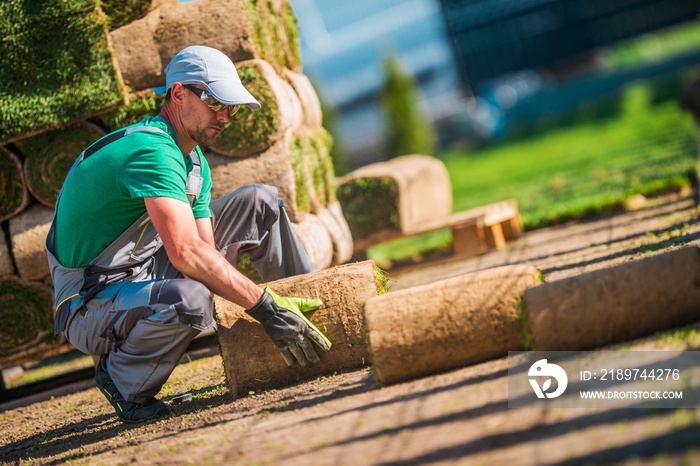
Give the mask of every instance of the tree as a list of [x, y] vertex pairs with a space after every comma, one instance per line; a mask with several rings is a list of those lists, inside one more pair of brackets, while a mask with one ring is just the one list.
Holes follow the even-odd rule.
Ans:
[[385, 61], [386, 82], [381, 90], [381, 101], [384, 112], [386, 140], [389, 158], [398, 156], [417, 153], [430, 155], [435, 151], [437, 136], [434, 128], [420, 106], [418, 87], [412, 77], [403, 70], [395, 57], [389, 55]]

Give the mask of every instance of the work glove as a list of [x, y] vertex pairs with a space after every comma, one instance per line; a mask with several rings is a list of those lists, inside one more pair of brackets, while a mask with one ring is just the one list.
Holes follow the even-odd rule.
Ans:
[[250, 315], [261, 323], [266, 331], [280, 351], [287, 365], [291, 367], [294, 361], [293, 356], [303, 366], [321, 361], [310, 341], [313, 341], [326, 351], [330, 350], [331, 343], [309, 320], [304, 317], [303, 313], [315, 310], [322, 304], [322, 300], [314, 299], [290, 298], [277, 296], [270, 288], [266, 286], [262, 297], [256, 305], [246, 311]]

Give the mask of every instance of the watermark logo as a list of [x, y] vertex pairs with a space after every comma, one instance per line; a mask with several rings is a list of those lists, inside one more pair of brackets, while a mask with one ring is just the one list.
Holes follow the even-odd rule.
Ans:
[[[529, 382], [538, 398], [555, 398], [563, 394], [568, 384], [568, 378], [566, 372], [559, 366], [555, 364], [547, 362], [547, 359], [540, 359], [531, 366], [528, 372], [528, 376], [536, 378], [528, 378]], [[552, 392], [548, 392], [552, 384], [552, 377], [557, 381], [557, 388]], [[546, 377], [541, 387], [539, 384], [537, 378], [542, 378]]]

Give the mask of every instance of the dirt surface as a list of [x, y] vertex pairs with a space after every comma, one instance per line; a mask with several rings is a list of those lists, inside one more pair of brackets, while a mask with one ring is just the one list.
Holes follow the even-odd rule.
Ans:
[[[508, 408], [507, 358], [493, 360], [447, 373], [379, 389], [370, 368], [326, 377], [289, 388], [250, 394], [233, 401], [226, 388], [220, 356], [213, 355], [179, 365], [160, 395], [171, 404], [172, 415], [162, 420], [131, 427], [119, 422], [100, 393], [92, 386], [31, 404], [16, 403], [0, 407], [0, 464], [288, 464], [292, 465], [431, 464], [574, 465], [583, 464], [700, 464], [700, 410], [692, 409], [605, 408], [596, 409]], [[506, 264], [532, 263], [551, 281], [700, 242], [698, 211], [689, 196], [675, 195], [653, 200], [639, 210], [530, 232], [503, 250], [466, 260], [445, 259], [390, 272], [392, 290], [431, 282], [467, 272]], [[690, 328], [658, 334], [641, 341], [624, 343], [627, 349], [696, 349], [700, 347], [700, 324]], [[194, 394], [192, 402], [172, 405], [173, 396], [188, 391]]]

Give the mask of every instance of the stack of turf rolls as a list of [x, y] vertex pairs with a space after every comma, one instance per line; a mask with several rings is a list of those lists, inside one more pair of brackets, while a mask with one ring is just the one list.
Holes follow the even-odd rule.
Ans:
[[[241, 109], [213, 147], [202, 148], [212, 168], [214, 198], [249, 183], [267, 183], [277, 187], [296, 230], [318, 270], [346, 262], [352, 257], [353, 239], [335, 194], [335, 178], [329, 153], [334, 141], [323, 127], [319, 99], [309, 79], [302, 73], [296, 17], [288, 0], [199, 0], [182, 4], [174, 0], [136, 0], [126, 3], [115, 0], [68, 0], [61, 2], [28, 2], [21, 0], [6, 0], [0, 4], [0, 154], [0, 287], [9, 287], [0, 303], [0, 323], [10, 318], [12, 326], [3, 326], [13, 344], [0, 347], [0, 368], [57, 351], [64, 343], [52, 337], [53, 303], [44, 246], [57, 195], [69, 169], [79, 152], [104, 134], [159, 112], [164, 100], [165, 66], [180, 49], [193, 44], [215, 47], [228, 55], [235, 63], [244, 84], [262, 104], [260, 112]], [[27, 320], [16, 319], [15, 295], [26, 299]], [[238, 265], [252, 278], [260, 280], [243, 254]]]

